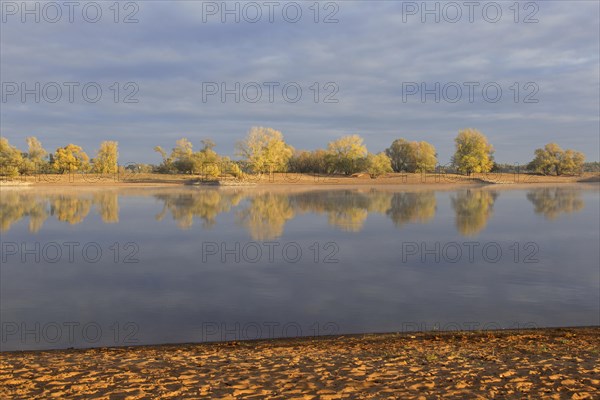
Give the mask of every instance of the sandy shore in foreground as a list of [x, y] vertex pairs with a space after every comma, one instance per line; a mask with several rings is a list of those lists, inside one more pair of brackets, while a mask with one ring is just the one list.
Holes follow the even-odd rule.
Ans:
[[309, 399], [404, 398], [425, 399], [441, 397], [448, 398], [540, 398], [573, 399], [596, 398], [600, 392], [600, 327], [508, 331], [385, 334], [204, 344], [193, 344], [31, 352], [10, 352], [1, 354], [0, 384], [0, 398], [95, 398], [99, 399], [152, 398], [212, 398], [233, 399], [240, 398]]

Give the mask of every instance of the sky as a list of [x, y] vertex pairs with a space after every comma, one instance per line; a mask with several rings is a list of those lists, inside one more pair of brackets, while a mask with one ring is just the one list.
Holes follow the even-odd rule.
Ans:
[[328, 142], [349, 134], [360, 134], [371, 153], [382, 151], [398, 138], [429, 141], [436, 147], [440, 164], [448, 163], [454, 150], [454, 138], [462, 128], [476, 128], [486, 135], [495, 149], [496, 162], [523, 163], [533, 159], [533, 150], [551, 142], [583, 152], [589, 161], [600, 160], [600, 1], [561, 1], [513, 2], [460, 2], [346, 1], [249, 2], [155, 1], [39, 2], [1, 1], [0, 76], [2, 83], [0, 134], [25, 151], [27, 136], [37, 136], [48, 151], [75, 142], [92, 157], [103, 140], [119, 141], [120, 163], [161, 161], [153, 146], [171, 149], [177, 139], [187, 136], [198, 150], [202, 139], [213, 139], [220, 154], [235, 156], [235, 145], [254, 125], [277, 128], [295, 149], [325, 148]]

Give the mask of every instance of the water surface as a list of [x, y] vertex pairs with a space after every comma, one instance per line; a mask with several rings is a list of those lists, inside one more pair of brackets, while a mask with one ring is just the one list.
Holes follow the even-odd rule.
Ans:
[[598, 185], [512, 188], [474, 187], [435, 191], [425, 188], [340, 189], [178, 188], [32, 188], [1, 191], [0, 208], [2, 239], [1, 292], [2, 350], [39, 349], [231, 340], [344, 333], [600, 325], [600, 261], [598, 249], [600, 225], [600, 199]]

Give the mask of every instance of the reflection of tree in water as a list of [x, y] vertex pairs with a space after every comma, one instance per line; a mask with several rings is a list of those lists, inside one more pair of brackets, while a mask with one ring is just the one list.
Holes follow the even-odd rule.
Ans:
[[29, 231], [34, 233], [40, 230], [48, 215], [45, 201], [30, 193], [22, 193], [4, 190], [0, 198], [0, 231], [4, 232], [9, 230], [12, 224], [25, 217], [29, 217]]
[[283, 229], [286, 222], [295, 216], [294, 210], [291, 204], [288, 195], [284, 194], [265, 193], [252, 196], [247, 207], [239, 211], [236, 215], [236, 222], [248, 229], [251, 236], [254, 240], [268, 240], [280, 237], [283, 233]]
[[170, 212], [173, 218], [181, 229], [188, 229], [192, 227], [194, 217], [200, 218], [203, 222], [202, 227], [207, 228], [214, 226], [215, 220], [219, 213], [226, 212], [241, 201], [242, 195], [237, 192], [229, 192], [225, 193], [218, 190], [203, 190], [201, 191], [182, 193], [164, 193], [155, 195], [156, 198], [164, 202], [163, 209], [155, 218], [159, 221], [163, 219], [167, 212]]
[[411, 222], [416, 222], [425, 223], [431, 220], [435, 216], [437, 205], [435, 194], [433, 191], [428, 191], [424, 192], [417, 192], [395, 193], [392, 198], [391, 203], [391, 207], [387, 210], [386, 214], [394, 223], [398, 227]]
[[29, 232], [38, 232], [49, 215], [55, 216], [58, 221], [67, 222], [71, 224], [81, 223], [89, 214], [92, 204], [96, 205], [103, 222], [118, 222], [119, 216], [118, 196], [116, 192], [104, 192], [94, 193], [91, 199], [77, 195], [57, 194], [39, 194], [29, 193], [7, 192], [0, 195], [0, 207], [1, 231], [7, 231], [13, 223], [25, 217], [29, 217]]
[[118, 194], [115, 192], [104, 192], [94, 193], [93, 196], [92, 201], [96, 208], [103, 222], [108, 223], [119, 223], [119, 207]]
[[303, 212], [323, 213], [327, 214], [329, 224], [346, 231], [357, 232], [362, 229], [369, 212], [385, 213], [390, 207], [391, 193], [375, 191], [366, 192], [346, 191], [330, 191], [332, 192], [318, 191], [298, 194], [293, 197], [293, 205]]
[[372, 190], [368, 193], [367, 198], [368, 203], [367, 206], [367, 210], [372, 213], [386, 214], [389, 209], [391, 208], [392, 204], [391, 204], [394, 194], [387, 192]]
[[353, 232], [359, 232], [363, 227], [369, 212], [365, 209], [355, 208], [349, 208], [342, 210], [328, 212], [328, 223], [339, 228], [344, 231]]
[[90, 211], [92, 203], [90, 199], [66, 195], [52, 195], [50, 198], [50, 214], [56, 217], [58, 221], [67, 222], [70, 224], [77, 224], [82, 222], [86, 218]]
[[455, 197], [451, 197], [452, 205], [456, 215], [456, 227], [461, 234], [467, 236], [472, 236], [477, 234], [484, 229], [493, 212], [493, 206], [498, 195], [496, 192], [485, 190], [468, 190], [458, 192]]
[[541, 214], [546, 218], [551, 220], [556, 219], [561, 213], [570, 213], [580, 211], [584, 206], [584, 202], [581, 196], [581, 190], [559, 188], [542, 188], [535, 189], [527, 193], [527, 199], [533, 203], [535, 213]]

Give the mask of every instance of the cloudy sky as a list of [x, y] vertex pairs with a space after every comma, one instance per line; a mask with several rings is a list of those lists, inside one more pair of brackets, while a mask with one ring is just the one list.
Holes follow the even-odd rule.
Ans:
[[600, 160], [600, 66], [599, 59], [600, 3], [596, 1], [555, 1], [521, 2], [517, 10], [513, 1], [479, 2], [471, 8], [462, 3], [428, 2], [427, 9], [440, 11], [427, 14], [422, 2], [380, 1], [327, 1], [269, 2], [153, 1], [121, 2], [116, 8], [113, 1], [79, 2], [71, 9], [63, 3], [28, 2], [28, 14], [20, 2], [2, 1], [1, 48], [0, 60], [2, 93], [0, 133], [19, 148], [25, 149], [25, 136], [37, 136], [49, 151], [68, 143], [80, 144], [92, 156], [102, 140], [118, 140], [122, 162], [159, 162], [159, 156], [151, 150], [156, 144], [170, 149], [177, 138], [188, 137], [199, 149], [202, 138], [213, 138], [220, 153], [234, 156], [234, 145], [253, 126], [269, 126], [282, 131], [287, 141], [297, 149], [315, 149], [342, 135], [357, 133], [364, 137], [370, 152], [383, 151], [395, 138], [430, 141], [437, 147], [441, 164], [450, 161], [454, 138], [461, 128], [474, 127], [486, 134], [495, 148], [497, 162], [529, 162], [534, 149], [551, 141], [584, 152], [589, 160]]

